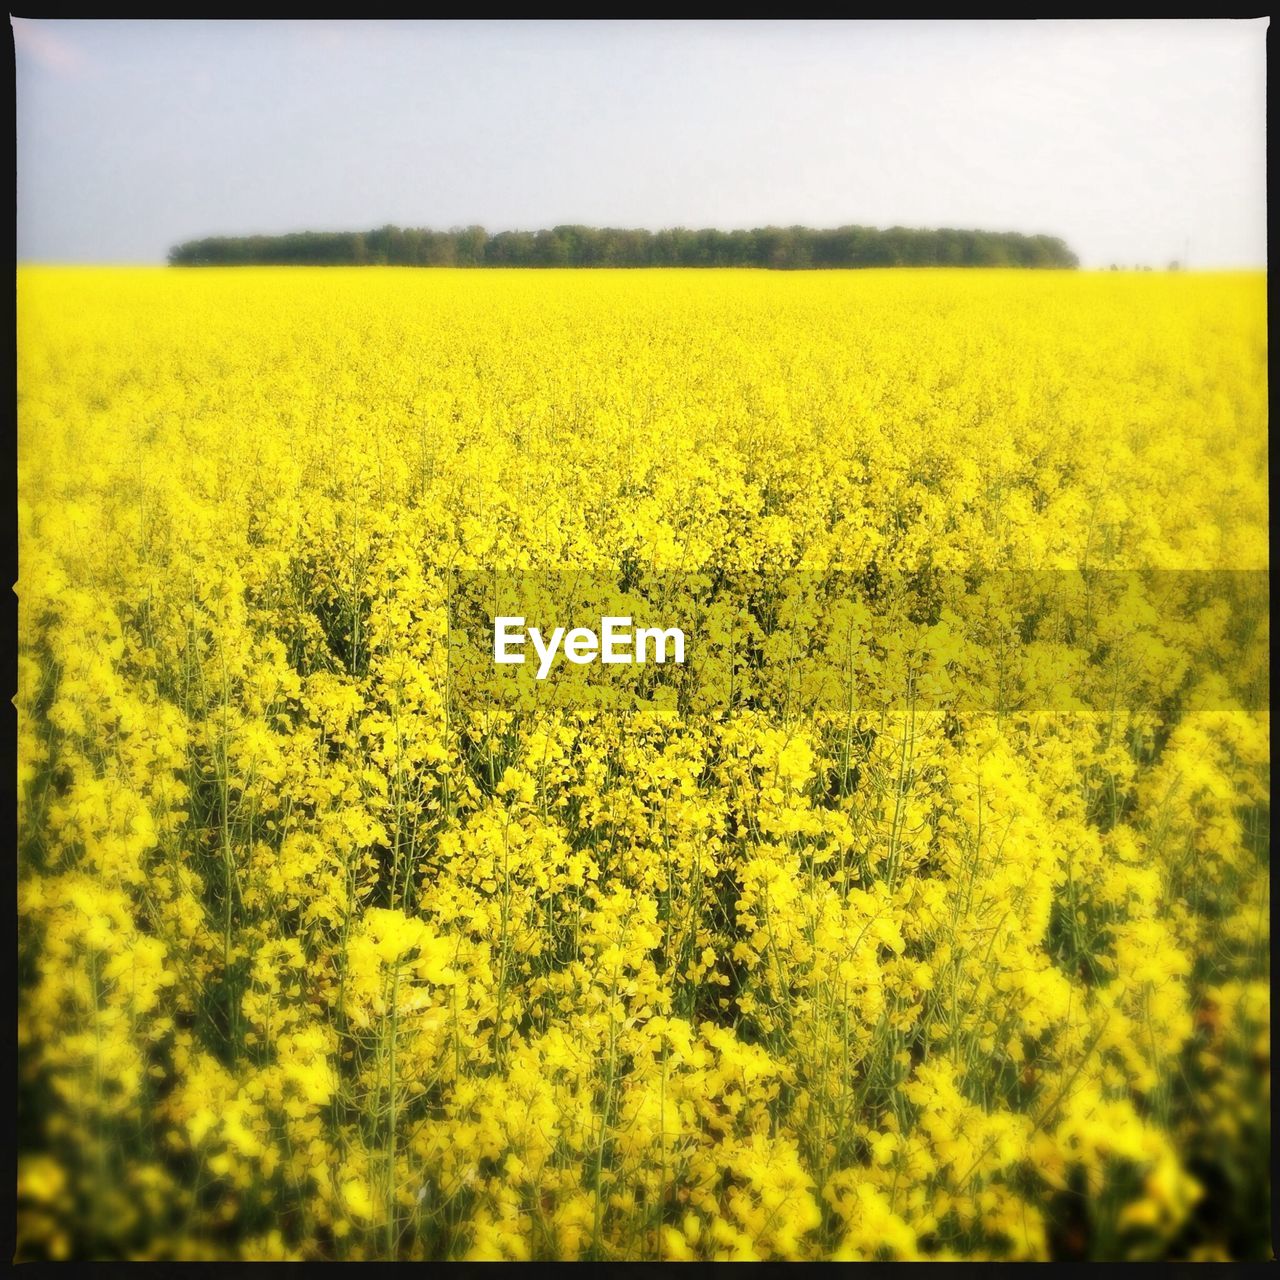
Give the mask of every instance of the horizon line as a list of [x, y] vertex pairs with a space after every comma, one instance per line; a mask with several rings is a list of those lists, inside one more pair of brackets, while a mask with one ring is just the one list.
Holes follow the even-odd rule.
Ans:
[[474, 271], [635, 271], [761, 271], [773, 274], [829, 272], [843, 274], [871, 271], [903, 271], [946, 270], [968, 272], [983, 271], [1023, 271], [1041, 273], [1051, 270], [1085, 273], [1158, 272], [1166, 274], [1178, 274], [1269, 271], [1267, 262], [1207, 264], [1172, 268], [1166, 263], [1141, 263], [1097, 265], [1050, 269], [1012, 265], [965, 266], [952, 264], [909, 264], [856, 267], [798, 267], [782, 269], [756, 266], [690, 266], [659, 264], [636, 266], [589, 265], [583, 266], [490, 264], [478, 266], [364, 263], [242, 263], [200, 265], [172, 264], [162, 259], [91, 259], [16, 258], [15, 267], [52, 267], [64, 269], [126, 268], [189, 269], [205, 272], [212, 270], [288, 270], [311, 269], [335, 270]]

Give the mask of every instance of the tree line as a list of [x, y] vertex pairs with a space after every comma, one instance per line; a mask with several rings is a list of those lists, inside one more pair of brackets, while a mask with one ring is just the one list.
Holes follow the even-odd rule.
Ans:
[[387, 226], [366, 232], [300, 232], [281, 235], [215, 236], [176, 245], [167, 255], [170, 265], [376, 265], [484, 267], [748, 267], [787, 269], [920, 266], [1075, 268], [1079, 260], [1060, 238], [1011, 232], [847, 226], [826, 231], [798, 226], [726, 231], [675, 229], [656, 231], [566, 225], [534, 232], [506, 231], [491, 235], [479, 226], [442, 231]]

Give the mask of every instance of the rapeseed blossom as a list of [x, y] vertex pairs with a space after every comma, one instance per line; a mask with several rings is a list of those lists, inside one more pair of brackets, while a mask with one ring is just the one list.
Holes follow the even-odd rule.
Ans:
[[[1269, 1241], [1269, 744], [1265, 652], [1240, 648], [1232, 579], [1268, 568], [1265, 282], [1260, 277], [921, 271], [822, 273], [23, 270], [19, 270], [19, 1256], [23, 1258], [804, 1259], [1239, 1256]], [[738, 661], [696, 668], [674, 704], [510, 707], [457, 697], [449, 600], [458, 574], [489, 569], [751, 580], [754, 609], [709, 608], [701, 635]], [[857, 706], [806, 707], [787, 674], [801, 638], [857, 683]], [[1184, 605], [1169, 603], [1172, 575], [1220, 576], [1224, 591]], [[900, 583], [946, 596], [927, 617], [890, 597]], [[880, 583], [855, 602], [823, 593], [836, 572]]]

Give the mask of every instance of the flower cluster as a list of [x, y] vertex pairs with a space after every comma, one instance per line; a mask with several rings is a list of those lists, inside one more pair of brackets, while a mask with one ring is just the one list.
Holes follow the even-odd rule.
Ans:
[[[1265, 281], [1255, 276], [950, 273], [180, 271], [19, 270], [19, 1257], [28, 1258], [762, 1259], [1236, 1257], [1269, 1251], [1269, 733], [1266, 646], [1241, 647], [1241, 627], [1266, 628], [1244, 589], [1268, 568]], [[871, 602], [888, 581], [927, 595], [944, 573], [976, 595], [1007, 572], [1122, 574], [1124, 609], [992, 595], [955, 655], [946, 615], [901, 617], [858, 652], [858, 706], [790, 703], [778, 674], [796, 637], [834, 626], [756, 602], [734, 696], [652, 707], [508, 706], [455, 697], [449, 640], [449, 584], [460, 570], [599, 574], [856, 574]], [[1172, 573], [1214, 577], [1215, 599], [1164, 591]], [[1013, 652], [1053, 699], [1021, 698], [1006, 663]], [[975, 710], [960, 677], [1001, 693]], [[839, 605], [856, 630], [874, 605]]]

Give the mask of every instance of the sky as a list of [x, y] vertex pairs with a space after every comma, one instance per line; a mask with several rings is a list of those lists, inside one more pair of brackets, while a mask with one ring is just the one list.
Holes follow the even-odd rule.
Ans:
[[1187, 262], [1192, 268], [1265, 265], [1265, 20], [671, 23], [63, 20], [13, 18], [17, 100], [17, 253], [20, 261], [161, 262], [172, 244], [202, 235], [409, 226], [532, 230], [568, 222], [614, 227], [945, 226], [1061, 235], [1089, 267]]

